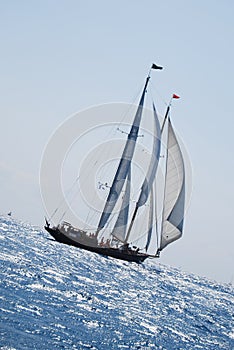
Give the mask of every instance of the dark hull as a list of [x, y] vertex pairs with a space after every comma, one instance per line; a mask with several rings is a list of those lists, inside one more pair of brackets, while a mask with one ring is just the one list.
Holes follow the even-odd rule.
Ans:
[[78, 242], [71, 239], [64, 234], [56, 228], [51, 228], [45, 225], [45, 229], [54, 237], [56, 241], [66, 244], [75, 246], [79, 248], [83, 249], [100, 254], [105, 256], [109, 256], [114, 258], [123, 260], [128, 261], [140, 263], [144, 261], [145, 259], [149, 257], [147, 254], [138, 253], [132, 250], [122, 251], [120, 249], [114, 248], [94, 247], [82, 244]]

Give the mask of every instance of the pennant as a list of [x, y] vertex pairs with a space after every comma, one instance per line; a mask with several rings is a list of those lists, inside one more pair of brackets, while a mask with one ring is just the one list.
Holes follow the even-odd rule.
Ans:
[[175, 94], [173, 94], [172, 98], [177, 99], [178, 99], [180, 98], [181, 97]]
[[164, 67], [158, 66], [157, 65], [153, 63], [151, 69], [157, 69], [162, 70], [163, 68]]

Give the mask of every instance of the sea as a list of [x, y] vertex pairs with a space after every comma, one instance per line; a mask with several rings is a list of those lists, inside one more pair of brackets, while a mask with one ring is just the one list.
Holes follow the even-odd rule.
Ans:
[[193, 274], [189, 274], [173, 267], [161, 264], [159, 260], [147, 260], [142, 264], [130, 263], [106, 257], [56, 242], [43, 228], [5, 216], [0, 216], [0, 350], [37, 349], [106, 349], [165, 349], [169, 350], [180, 349], [234, 349], [234, 290], [232, 284], [223, 284]]

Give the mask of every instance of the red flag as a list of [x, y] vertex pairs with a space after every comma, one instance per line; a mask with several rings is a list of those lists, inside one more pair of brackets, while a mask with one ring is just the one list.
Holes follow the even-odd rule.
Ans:
[[176, 99], [179, 99], [181, 97], [175, 94], [174, 93], [172, 97]]

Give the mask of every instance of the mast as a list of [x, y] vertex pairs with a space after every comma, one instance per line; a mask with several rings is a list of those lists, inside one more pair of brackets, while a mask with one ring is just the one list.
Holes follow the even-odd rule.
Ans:
[[164, 118], [163, 123], [161, 129], [161, 135], [164, 129], [165, 124], [169, 114], [171, 105], [173, 99], [177, 99], [181, 97], [177, 96], [179, 95], [173, 94], [168, 104]]
[[[160, 255], [161, 247], [162, 236], [163, 230], [163, 221], [165, 209], [165, 204], [164, 206], [165, 201], [166, 191], [166, 181], [167, 175], [168, 161], [167, 163], [168, 157], [168, 138], [169, 136], [167, 132], [167, 138], [166, 143], [167, 141], [166, 156], [165, 174], [164, 190], [163, 193], [163, 202], [162, 215], [160, 233], [158, 239], [158, 248], [156, 254], [156, 255]], [[170, 102], [168, 105], [165, 116], [163, 121], [162, 128], [162, 132], [164, 128], [164, 127], [169, 114], [171, 101]], [[159, 243], [159, 239], [160, 237], [160, 241]]]
[[165, 124], [169, 114], [171, 103], [171, 101], [167, 107], [167, 108], [164, 118], [163, 123], [161, 129], [161, 134], [163, 132]]
[[[151, 191], [152, 191], [153, 182], [154, 182], [157, 170], [159, 158], [160, 158], [161, 140], [161, 135], [160, 126], [155, 106], [153, 105], [154, 118], [155, 126], [155, 130], [154, 143], [152, 155], [147, 175], [142, 185], [140, 194], [135, 208], [125, 240], [125, 244], [126, 244], [131, 232], [133, 224], [135, 220], [139, 207], [140, 207], [145, 204]], [[167, 118], [169, 112], [168, 108], [164, 119], [164, 125]]]
[[[165, 125], [169, 115], [171, 104], [173, 97], [174, 96], [172, 96], [168, 104], [163, 121], [161, 128], [161, 136], [164, 130]], [[159, 235], [158, 231], [158, 227], [156, 224], [157, 245], [157, 248], [158, 246], [159, 248], [159, 237], [163, 236], [162, 235], [162, 224], [161, 227], [161, 231]], [[157, 257], [159, 257], [160, 251], [160, 249], [158, 248], [157, 251], [155, 255]], [[165, 201], [165, 187], [164, 185], [163, 202], [164, 203]], [[167, 159], [166, 162], [165, 177], [166, 179], [167, 167]], [[168, 156], [168, 148], [166, 151], [166, 160]], [[163, 213], [164, 211], [164, 205], [163, 207]], [[157, 217], [157, 212], [156, 214], [156, 219]], [[163, 217], [162, 215], [162, 219], [163, 221]], [[157, 225], [157, 222], [156, 223]]]
[[124, 148], [115, 176], [106, 201], [104, 209], [101, 216], [96, 234], [103, 228], [108, 220], [115, 205], [119, 197], [127, 177], [130, 167], [131, 162], [134, 154], [136, 142], [138, 135], [142, 114], [145, 96], [148, 83], [150, 78], [150, 73], [146, 79], [146, 80], [140, 100], [134, 120]]
[[[161, 135], [162, 135], [166, 122], [168, 118], [171, 106], [172, 99], [176, 96], [178, 99], [178, 96], [176, 95], [173, 95], [170, 100], [167, 107], [166, 111], [161, 128]], [[150, 230], [149, 228], [147, 240], [146, 249], [146, 251], [149, 245], [152, 233], [152, 229]], [[156, 221], [156, 230], [157, 242], [157, 246], [159, 245], [159, 241], [158, 226]], [[167, 161], [168, 151], [167, 149], [166, 156], [166, 163], [165, 176], [166, 178], [167, 168]], [[165, 187], [164, 185], [163, 204], [165, 200]], [[155, 256], [158, 256], [158, 249], [157, 251]], [[160, 232], [160, 237], [162, 234], [162, 232]], [[157, 212], [156, 214], [156, 219], [157, 217]], [[162, 231], [162, 226], [161, 229]]]

